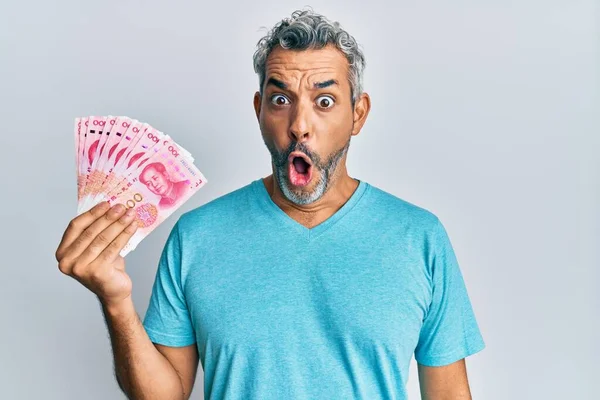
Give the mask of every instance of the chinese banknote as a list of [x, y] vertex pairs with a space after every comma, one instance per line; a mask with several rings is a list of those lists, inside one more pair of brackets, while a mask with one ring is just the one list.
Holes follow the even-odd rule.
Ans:
[[123, 257], [136, 247], [147, 235], [193, 195], [198, 190], [207, 183], [206, 179], [193, 163], [194, 159], [191, 154], [174, 142], [172, 138], [148, 124], [123, 116], [90, 116], [75, 119], [74, 131], [76, 156], [78, 200], [78, 214], [85, 212], [102, 201], [108, 201], [111, 205], [122, 204], [129, 208], [135, 208], [138, 227], [136, 232], [121, 252]]

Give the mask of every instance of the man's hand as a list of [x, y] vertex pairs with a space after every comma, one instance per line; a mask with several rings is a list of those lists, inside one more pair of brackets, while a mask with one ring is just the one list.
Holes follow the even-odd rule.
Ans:
[[108, 202], [102, 202], [86, 212], [71, 220], [64, 233], [55, 255], [58, 262], [58, 267], [61, 272], [77, 280], [95, 294], [107, 308], [116, 305], [131, 296], [132, 286], [131, 280], [125, 272], [125, 260], [119, 254], [137, 229], [133, 207], [127, 211], [125, 206], [118, 204], [110, 208]]

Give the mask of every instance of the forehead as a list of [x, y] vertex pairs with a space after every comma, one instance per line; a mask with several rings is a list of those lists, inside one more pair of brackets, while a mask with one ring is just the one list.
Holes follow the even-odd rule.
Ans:
[[299, 80], [308, 80], [308, 84], [323, 78], [332, 79], [336, 78], [341, 85], [347, 84], [346, 79], [349, 69], [348, 62], [344, 54], [332, 45], [328, 45], [323, 48], [317, 49], [296, 50], [284, 49], [277, 45], [268, 56], [266, 64], [265, 76], [267, 81], [269, 77], [281, 78], [286, 82], [291, 82]]
[[143, 175], [156, 174], [157, 172], [157, 170], [152, 166], [143, 171]]

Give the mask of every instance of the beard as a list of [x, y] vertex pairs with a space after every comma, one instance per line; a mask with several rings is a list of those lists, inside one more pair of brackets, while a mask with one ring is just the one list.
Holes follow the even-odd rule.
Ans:
[[[347, 141], [340, 149], [333, 151], [330, 155], [323, 159], [316, 153], [309, 150], [304, 143], [292, 142], [288, 148], [281, 152], [265, 140], [265, 144], [271, 155], [275, 179], [281, 191], [288, 200], [297, 205], [305, 205], [310, 204], [320, 199], [328, 190], [332, 184], [332, 179], [338, 167], [340, 161], [347, 152], [350, 146], [351, 136]], [[288, 159], [290, 154], [295, 151], [299, 151], [308, 156], [312, 163], [313, 174], [312, 190], [307, 187], [299, 189], [292, 186], [290, 180], [288, 169]]]

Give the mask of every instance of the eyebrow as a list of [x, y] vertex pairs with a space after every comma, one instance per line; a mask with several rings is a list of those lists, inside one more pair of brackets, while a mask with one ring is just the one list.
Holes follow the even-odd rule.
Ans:
[[[339, 86], [339, 82], [335, 79], [331, 79], [323, 82], [315, 82], [313, 86], [314, 86], [314, 88], [320, 89], [328, 87], [335, 84]], [[267, 86], [270, 84], [275, 86], [283, 90], [287, 90], [289, 86], [285, 83], [275, 78], [271, 77], [270, 77], [267, 82]]]

